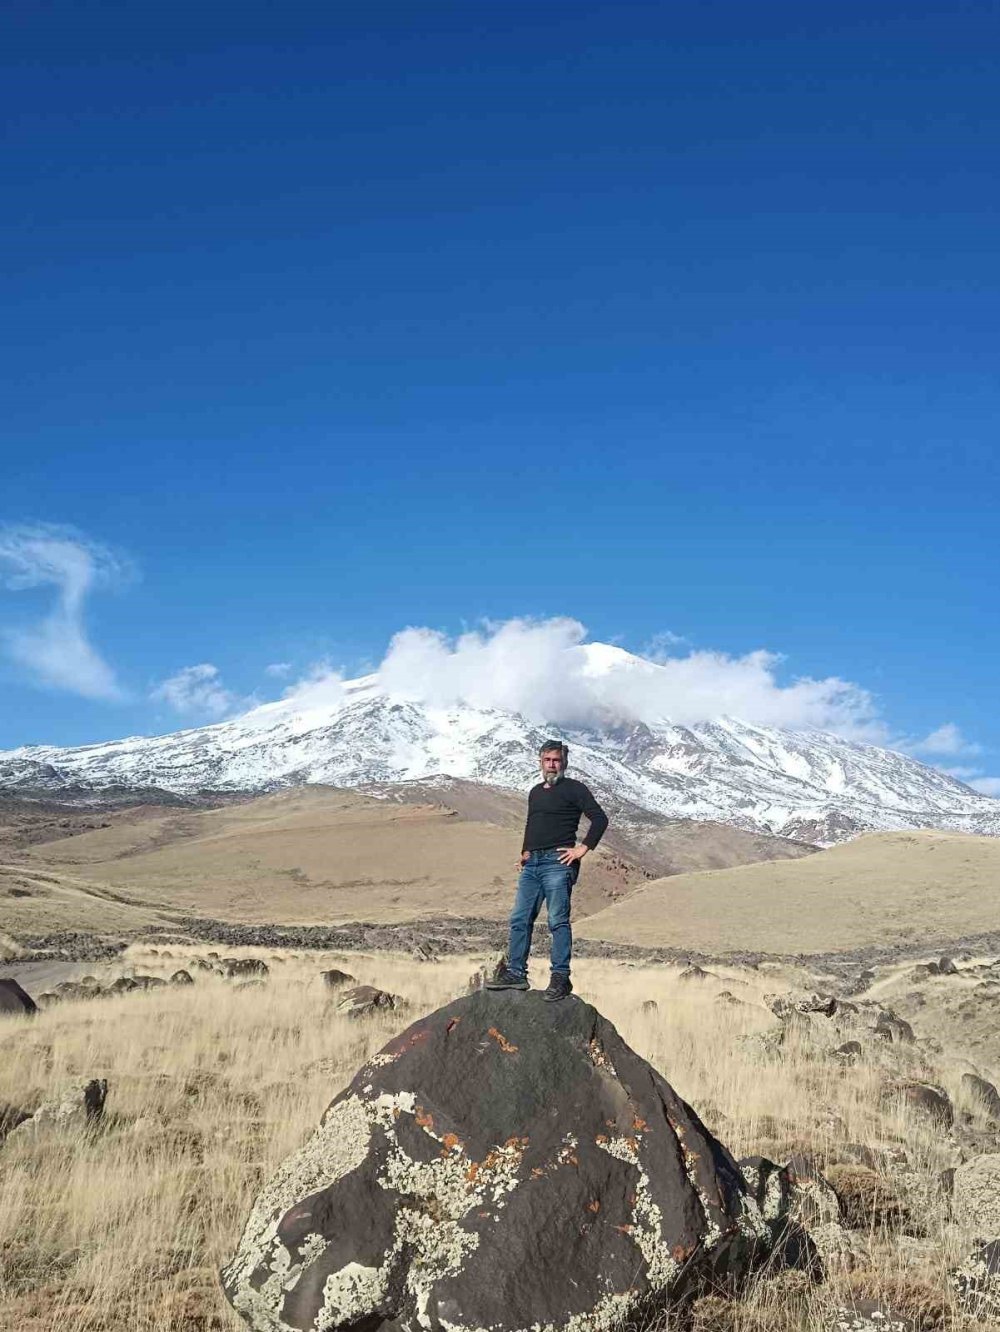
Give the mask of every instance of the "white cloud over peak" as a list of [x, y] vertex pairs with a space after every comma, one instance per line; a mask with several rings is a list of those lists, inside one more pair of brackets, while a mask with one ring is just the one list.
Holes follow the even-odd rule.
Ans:
[[180, 715], [220, 719], [237, 710], [247, 702], [223, 686], [218, 668], [212, 663], [201, 663], [183, 668], [153, 688], [150, 695], [153, 699], [165, 702]]
[[760, 649], [738, 657], [702, 649], [667, 657], [665, 640], [658, 640], [663, 654], [657, 662], [643, 661], [612, 647], [597, 655], [578, 649], [587, 635], [583, 625], [569, 617], [544, 620], [515, 619], [453, 638], [428, 628], [408, 628], [395, 635], [376, 674], [384, 691], [442, 707], [464, 702], [475, 706], [517, 712], [532, 719], [580, 725], [617, 720], [671, 720], [683, 724], [731, 715], [747, 721], [782, 727], [824, 729], [877, 742], [886, 738], [871, 695], [858, 685], [831, 676], [820, 680], [801, 678], [784, 683], [778, 678], [780, 655]]
[[15, 593], [47, 588], [53, 589], [53, 600], [45, 615], [31, 623], [0, 628], [0, 650], [24, 670], [32, 682], [94, 699], [117, 700], [124, 697], [113, 670], [89, 639], [85, 623], [86, 601], [93, 590], [117, 585], [131, 577], [132, 567], [126, 560], [72, 528], [47, 524], [8, 524], [0, 527], [0, 587]]
[[1000, 777], [995, 777], [983, 776], [969, 781], [968, 785], [982, 794], [994, 797], [1000, 797]]

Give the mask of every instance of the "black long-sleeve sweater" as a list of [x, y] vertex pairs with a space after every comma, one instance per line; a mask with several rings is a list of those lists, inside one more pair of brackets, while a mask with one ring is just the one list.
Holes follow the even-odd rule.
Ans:
[[587, 817], [590, 824], [584, 843], [591, 849], [595, 849], [608, 826], [608, 817], [586, 785], [574, 779], [564, 777], [549, 787], [543, 782], [533, 787], [528, 797], [528, 811], [522, 851], [540, 850], [555, 847], [571, 847], [576, 844], [578, 827], [581, 814]]

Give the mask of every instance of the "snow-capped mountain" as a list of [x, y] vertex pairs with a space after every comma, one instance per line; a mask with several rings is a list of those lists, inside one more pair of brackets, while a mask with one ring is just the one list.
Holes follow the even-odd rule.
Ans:
[[[288, 785], [316, 783], [358, 787], [450, 776], [523, 791], [534, 777], [536, 744], [552, 730], [570, 743], [572, 770], [591, 782], [603, 799], [633, 822], [657, 816], [723, 821], [745, 828], [821, 843], [834, 843], [863, 830], [935, 827], [1000, 836], [1000, 803], [901, 753], [817, 731], [788, 731], [727, 718], [683, 726], [670, 721], [627, 723], [612, 717], [588, 729], [539, 726], [514, 713], [465, 705], [439, 707], [382, 692], [376, 675], [348, 682], [328, 700], [298, 695], [258, 707], [233, 720], [152, 738], [139, 737], [75, 748], [30, 746], [0, 753], [0, 790], [38, 792], [154, 788], [180, 793], [271, 790]], [[647, 672], [656, 665], [603, 644], [570, 648], [586, 655], [586, 666], [597, 674], [612, 667]]]

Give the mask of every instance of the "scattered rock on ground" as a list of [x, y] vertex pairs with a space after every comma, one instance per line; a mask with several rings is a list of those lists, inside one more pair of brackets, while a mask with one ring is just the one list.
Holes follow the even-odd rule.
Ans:
[[269, 975], [269, 968], [263, 960], [258, 958], [226, 958], [221, 961], [222, 972], [227, 979], [264, 978]]
[[371, 1015], [382, 1010], [393, 1010], [403, 1006], [406, 1002], [400, 997], [372, 986], [362, 985], [344, 991], [339, 998], [336, 1011], [340, 1014], [352, 1018], [358, 1018]]
[[96, 1123], [103, 1115], [107, 1091], [106, 1079], [80, 1079], [67, 1085], [58, 1097], [44, 1102], [27, 1118], [9, 1132], [8, 1141], [20, 1136], [26, 1136], [50, 1130], [57, 1131], [74, 1128], [82, 1128]]
[[673, 1298], [697, 1292], [700, 1282], [742, 1278], [769, 1232], [732, 1158], [652, 1067], [627, 1047], [610, 1023], [576, 996], [551, 1006], [539, 994], [479, 991], [418, 1020], [371, 1060], [326, 1111], [316, 1135], [268, 1182], [253, 1209], [237, 1253], [223, 1273], [225, 1292], [241, 1315], [257, 1329], [321, 1327], [330, 1331], [377, 1324], [451, 1326], [509, 1329], [542, 1325], [598, 1332], [657, 1313]]
[[950, 1274], [950, 1282], [962, 1311], [978, 1320], [1000, 1320], [1000, 1240], [993, 1240], [977, 1248], [969, 1258]]
[[356, 983], [356, 978], [348, 972], [336, 968], [332, 968], [321, 973], [324, 984], [327, 988], [335, 989]]
[[845, 1225], [852, 1229], [864, 1231], [874, 1229], [902, 1229], [910, 1220], [908, 1208], [886, 1177], [867, 1167], [859, 1165], [834, 1165], [827, 1169], [826, 1178], [838, 1197]]
[[38, 1011], [38, 1006], [30, 996], [14, 978], [0, 978], [0, 1015], [10, 1014], [18, 1016], [31, 1015]]
[[880, 1016], [874, 1029], [874, 1036], [894, 1044], [914, 1044], [914, 1031], [908, 1022], [891, 1014], [885, 1013]]
[[176, 986], [184, 986], [194, 984], [194, 979], [187, 970], [181, 969], [172, 974], [169, 979], [170, 984]]
[[950, 1099], [943, 1089], [928, 1083], [908, 1082], [900, 1085], [896, 1090], [900, 1093], [904, 1103], [921, 1114], [948, 1128], [954, 1121], [954, 1113]]
[[833, 1054], [843, 1060], [844, 1062], [851, 1063], [861, 1056], [863, 1052], [861, 1044], [856, 1040], [849, 1040], [834, 1049]]
[[1000, 1122], [1000, 1094], [994, 1084], [974, 1074], [964, 1073], [961, 1080], [963, 1089], [974, 1096], [983, 1108], [986, 1115], [993, 1120]]

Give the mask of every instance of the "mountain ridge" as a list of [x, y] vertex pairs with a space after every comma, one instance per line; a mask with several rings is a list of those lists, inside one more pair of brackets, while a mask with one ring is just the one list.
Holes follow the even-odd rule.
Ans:
[[[931, 827], [1000, 837], [1000, 802], [905, 754], [817, 729], [790, 730], [726, 717], [682, 724], [666, 719], [639, 721], [605, 716], [585, 724], [540, 724], [509, 710], [463, 703], [429, 703], [382, 690], [376, 675], [339, 683], [329, 698], [308, 691], [257, 707], [237, 718], [154, 737], [139, 737], [77, 747], [27, 746], [0, 753], [0, 791], [54, 795], [70, 789], [101, 791], [155, 788], [181, 796], [202, 792], [259, 793], [312, 784], [372, 788], [380, 784], [459, 779], [522, 792], [534, 780], [536, 746], [553, 729], [570, 744], [572, 771], [592, 783], [614, 817], [638, 837], [665, 818], [713, 820], [747, 830], [828, 846], [863, 832]], [[628, 670], [647, 676], [657, 665], [608, 645], [591, 644], [585, 661], [593, 676]]]

